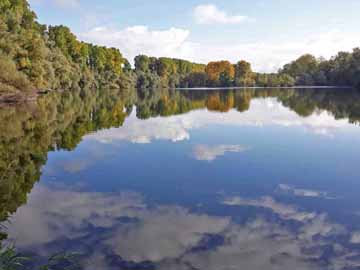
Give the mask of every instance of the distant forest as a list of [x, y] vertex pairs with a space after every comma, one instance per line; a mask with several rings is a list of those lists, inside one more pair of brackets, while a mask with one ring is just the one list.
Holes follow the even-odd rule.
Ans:
[[0, 0], [0, 95], [19, 94], [29, 94], [41, 90], [60, 90], [109, 87], [119, 89], [136, 87], [141, 89], [167, 87], [173, 88], [178, 87], [184, 88], [193, 87], [229, 87], [256, 86], [267, 87], [300, 85], [313, 86], [347, 86], [360, 87], [360, 49], [356, 48], [351, 52], [341, 52], [329, 60], [308, 55], [304, 55], [280, 69], [277, 73], [268, 74], [253, 72], [250, 63], [242, 60], [234, 64], [227, 61], [217, 61], [211, 62], [206, 65], [194, 63], [184, 60], [161, 57], [157, 58], [140, 55], [135, 58], [134, 69], [117, 48], [109, 48], [79, 41], [69, 28], [62, 26], [47, 26], [39, 23], [35, 14], [30, 8], [27, 0]]

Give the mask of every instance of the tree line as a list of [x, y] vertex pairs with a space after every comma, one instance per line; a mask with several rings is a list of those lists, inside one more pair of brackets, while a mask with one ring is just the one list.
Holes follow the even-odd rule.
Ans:
[[[277, 73], [258, 73], [253, 71], [250, 63], [246, 61], [242, 60], [234, 64], [228, 61], [215, 61], [211, 62], [206, 65], [197, 64], [182, 60], [165, 58], [158, 58], [143, 56], [139, 56], [135, 58], [135, 70], [138, 75], [138, 87], [144, 87], [164, 85], [170, 87], [190, 88], [199, 87], [278, 87], [305, 86], [349, 86], [360, 88], [360, 48], [356, 48], [351, 52], [340, 52], [329, 60], [322, 58], [318, 58], [309, 54], [304, 55], [292, 62], [283, 66]], [[179, 64], [183, 62], [189, 67], [185, 69], [179, 68]]]
[[228, 61], [214, 61], [207, 64], [208, 65], [193, 63], [185, 60], [166, 58], [160, 58], [150, 57], [143, 55], [135, 57], [135, 70], [138, 80], [136, 85], [140, 88], [147, 88], [163, 86], [173, 88], [177, 87], [182, 88], [207, 87], [228, 87], [261, 86], [265, 87], [284, 86], [291, 86], [295, 85], [295, 80], [288, 74], [263, 74], [252, 72], [251, 64], [245, 61], [240, 61], [236, 64], [232, 64]]
[[133, 69], [128, 60], [124, 58], [119, 49], [95, 45], [80, 41], [76, 37], [66, 26], [47, 26], [39, 23], [35, 14], [30, 8], [27, 0], [0, 0], [0, 71], [0, 96], [7, 93], [27, 93], [42, 89], [65, 90], [88, 87], [98, 88], [105, 87], [120, 89], [140, 88], [144, 89], [168, 87], [172, 88], [215, 87], [249, 87], [253, 86], [270, 87], [302, 85], [327, 86], [349, 86], [360, 87], [360, 49], [356, 48], [351, 52], [341, 52], [328, 60], [307, 54], [286, 65], [275, 73], [258, 73], [253, 71], [250, 63], [242, 60], [234, 64], [227, 61], [213, 61], [205, 65], [184, 60], [162, 57], [158, 58], [141, 55], [137, 56], [134, 61], [135, 65]]
[[134, 61], [135, 67], [135, 71], [137, 78], [137, 82], [136, 86], [143, 89], [150, 88], [168, 87], [172, 88], [179, 87], [181, 82], [188, 76], [192, 74], [202, 73], [205, 72], [206, 65], [194, 63], [185, 60], [162, 57], [158, 58], [154, 57], [149, 57], [145, 55], [140, 55], [135, 57]]
[[322, 58], [317, 58], [309, 54], [303, 55], [296, 60], [286, 65], [281, 69], [279, 70], [279, 74], [287, 74], [293, 77], [297, 85], [320, 85], [347, 86], [360, 87], [360, 48], [356, 48], [351, 52], [340, 52], [329, 60]]

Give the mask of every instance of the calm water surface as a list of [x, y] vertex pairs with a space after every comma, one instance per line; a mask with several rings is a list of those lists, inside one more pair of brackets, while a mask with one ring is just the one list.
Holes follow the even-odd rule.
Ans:
[[80, 252], [79, 262], [84, 269], [202, 269], [206, 270], [253, 269], [316, 269], [347, 270], [360, 269], [360, 94], [349, 89], [315, 90], [258, 90], [210, 91], [172, 91], [164, 93], [139, 93], [131, 97], [125, 95], [118, 99], [113, 96], [97, 97], [84, 93], [74, 96], [45, 98], [40, 104], [30, 108], [3, 108], [0, 115], [2, 120], [1, 171], [3, 184], [1, 199], [2, 217], [9, 217], [4, 234], [4, 243], [12, 243], [20, 250], [41, 260], [59, 251]]

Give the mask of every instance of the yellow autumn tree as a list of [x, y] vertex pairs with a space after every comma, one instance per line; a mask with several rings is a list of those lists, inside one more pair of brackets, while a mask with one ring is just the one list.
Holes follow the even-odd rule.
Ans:
[[235, 70], [233, 65], [228, 61], [214, 61], [216, 62], [211, 62], [207, 65], [205, 70], [208, 76], [209, 80], [216, 84], [216, 83], [220, 81], [220, 78], [228, 78], [231, 82], [234, 78], [235, 74]]

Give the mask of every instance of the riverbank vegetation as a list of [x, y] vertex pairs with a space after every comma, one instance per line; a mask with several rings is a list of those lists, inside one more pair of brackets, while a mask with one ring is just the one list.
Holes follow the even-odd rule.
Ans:
[[[154, 86], [153, 82], [158, 81], [160, 86], [164, 81], [166, 86], [183, 88], [206, 87], [279, 87], [302, 86], [350, 86], [360, 88], [360, 48], [355, 48], [352, 53], [342, 52], [329, 60], [322, 58], [317, 58], [309, 54], [303, 55], [296, 60], [286, 65], [276, 73], [270, 73], [270, 74], [254, 72], [250, 63], [243, 60], [233, 64], [228, 61], [219, 61], [211, 62], [206, 65], [193, 64], [188, 62], [189, 68], [184, 71], [177, 67], [177, 63], [181, 63], [182, 60], [172, 59], [166, 59], [166, 65], [162, 64], [163, 58], [157, 59], [144, 56], [135, 59], [135, 69], [138, 74], [147, 74], [146, 78], [141, 77], [141, 80], [137, 82], [140, 87]], [[142, 59], [153, 59], [150, 61], [144, 61]], [[161, 72], [156, 68], [161, 66]], [[142, 65], [136, 64], [140, 61]], [[146, 68], [143, 68], [145, 63]]]
[[37, 22], [35, 13], [31, 11], [27, 0], [0, 0], [0, 67], [2, 71], [0, 75], [0, 92], [25, 92], [30, 93], [35, 90], [42, 89], [63, 90], [80, 88], [91, 85], [95, 87], [100, 87], [105, 84], [111, 87], [121, 88], [129, 80], [123, 77], [132, 75], [126, 73], [130, 69], [129, 64], [118, 49], [102, 47], [79, 41], [66, 26], [46, 26]]
[[207, 64], [193, 63], [185, 60], [162, 57], [158, 58], [141, 55], [137, 56], [134, 61], [134, 69], [117, 48], [109, 48], [79, 41], [69, 28], [62, 26], [47, 26], [39, 23], [35, 14], [30, 8], [27, 0], [0, 0], [0, 96], [11, 94], [24, 94], [29, 95], [41, 90], [56, 90], [60, 91], [90, 87], [99, 89], [103, 87], [120, 89], [137, 87], [143, 89], [166, 87], [174, 88], [211, 87], [233, 87], [254, 86], [269, 87], [302, 85], [327, 86], [347, 86], [360, 87], [360, 49], [355, 49], [351, 52], [341, 52], [329, 60], [308, 55], [301, 56], [296, 60], [286, 65], [276, 73], [269, 74], [254, 72], [250, 63], [240, 59], [236, 64], [228, 61], [213, 61]]

